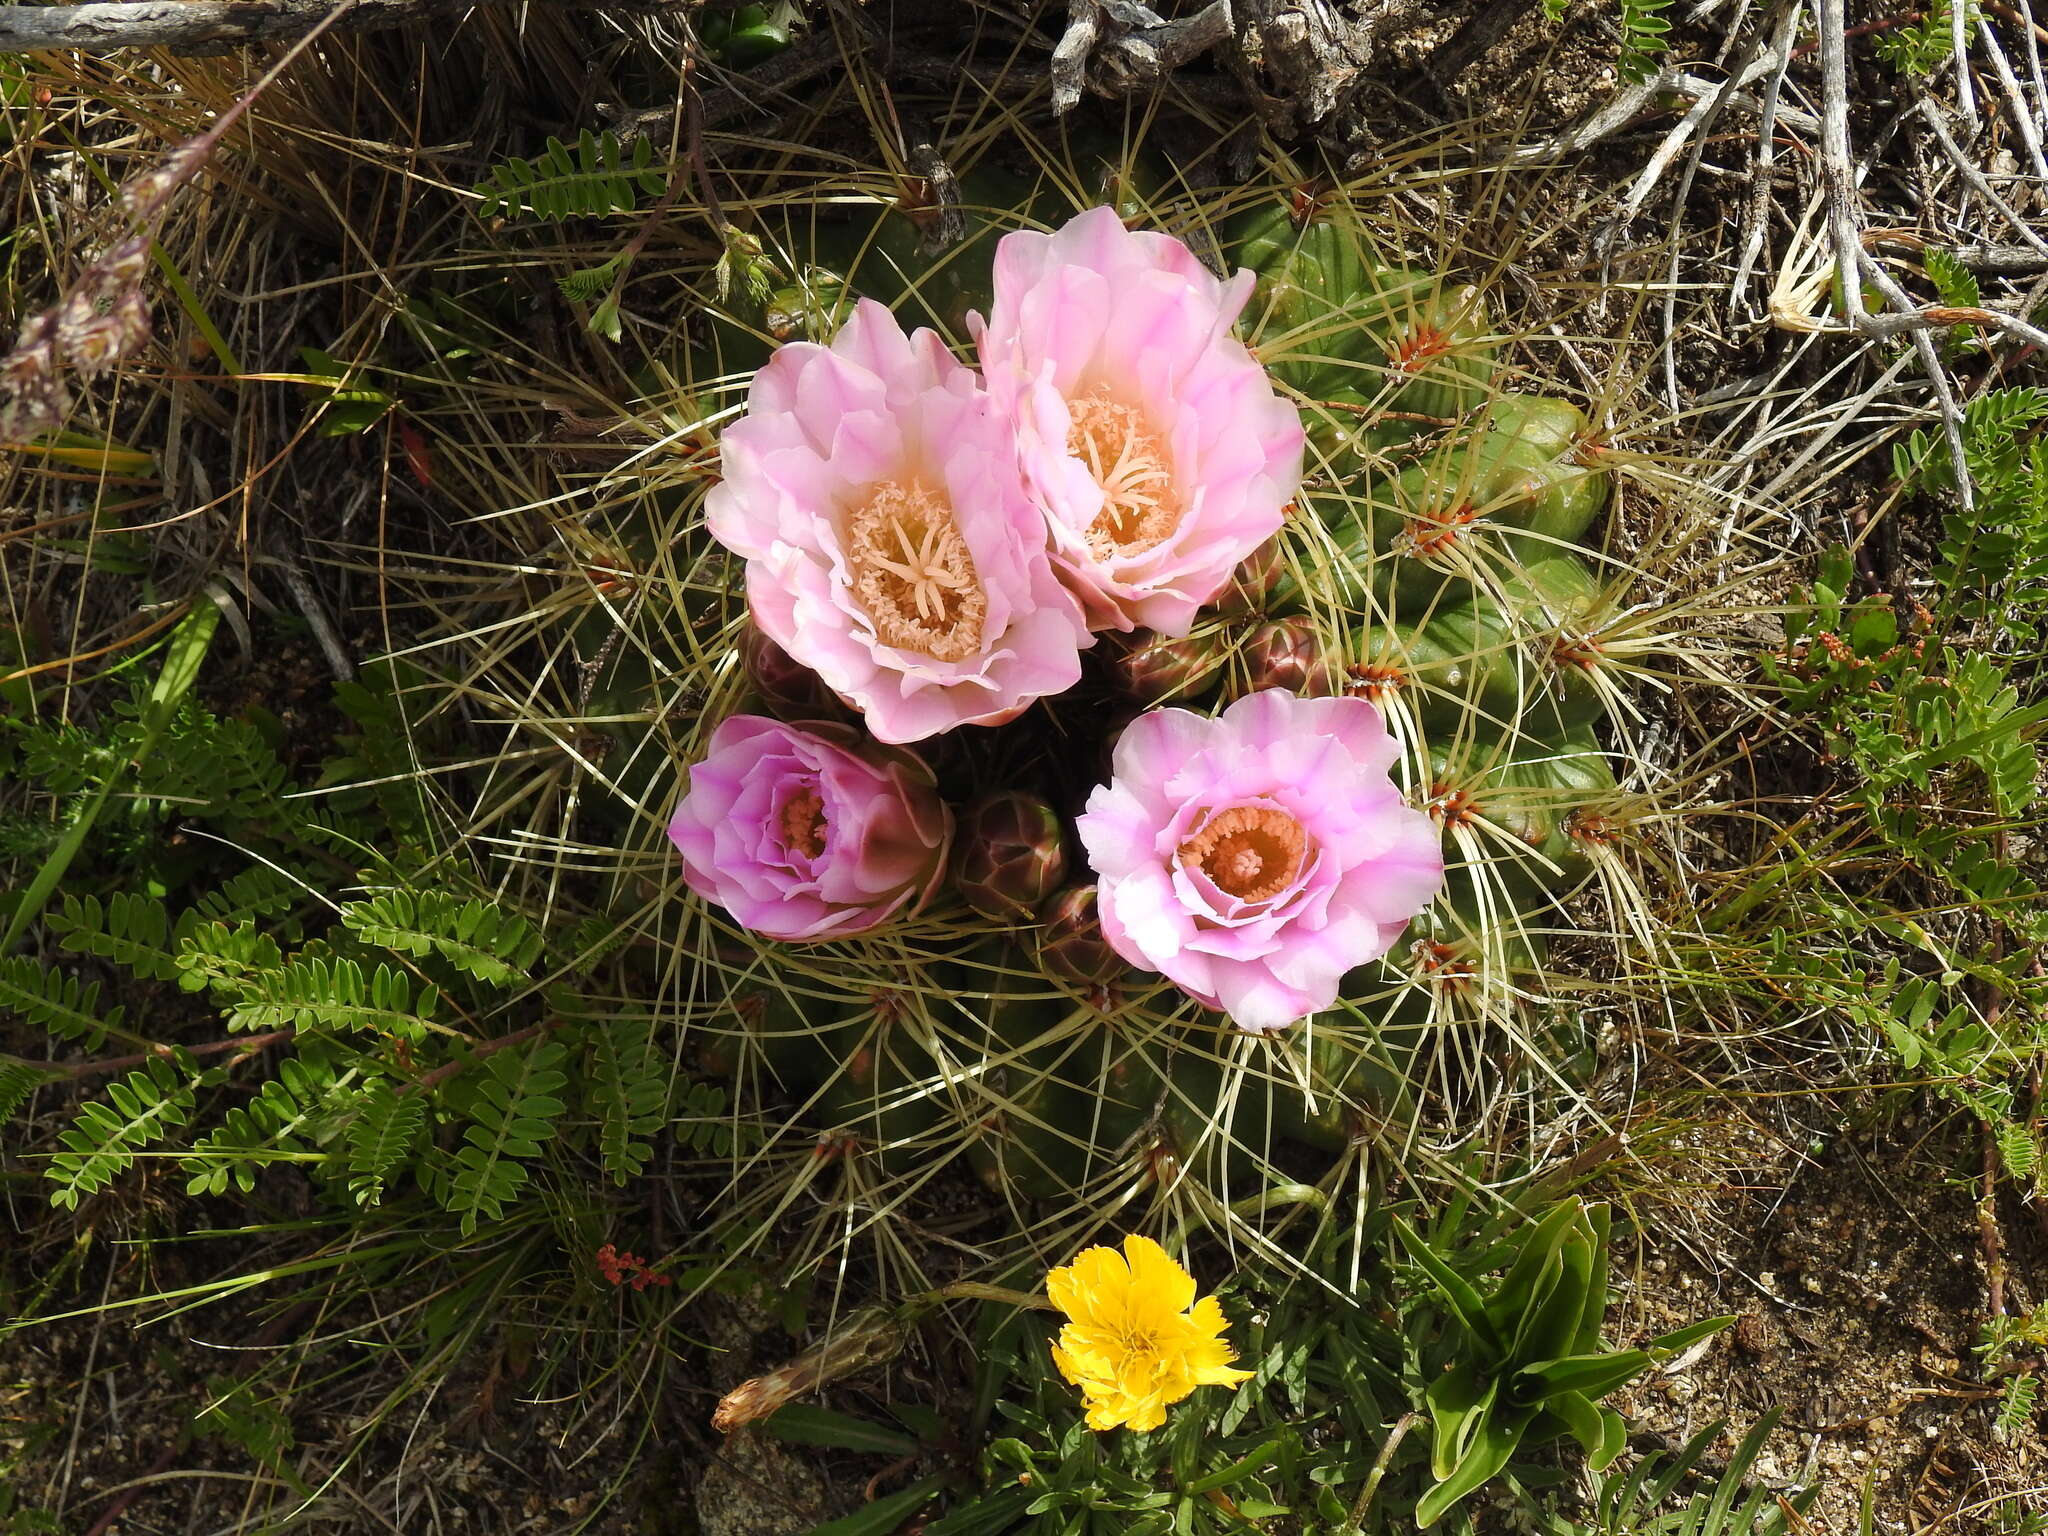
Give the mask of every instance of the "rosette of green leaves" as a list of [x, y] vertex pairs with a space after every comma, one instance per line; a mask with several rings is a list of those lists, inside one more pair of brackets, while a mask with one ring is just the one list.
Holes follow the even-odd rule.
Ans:
[[1607, 1302], [1609, 1212], [1571, 1198], [1539, 1223], [1487, 1253], [1476, 1267], [1501, 1276], [1487, 1292], [1403, 1221], [1394, 1227], [1423, 1284], [1406, 1322], [1412, 1370], [1433, 1426], [1431, 1485], [1416, 1507], [1417, 1522], [1426, 1527], [1509, 1466], [1519, 1450], [1569, 1434], [1582, 1445], [1595, 1471], [1607, 1467], [1623, 1447], [1626, 1425], [1598, 1402], [1655, 1363], [1732, 1323], [1733, 1317], [1711, 1318], [1657, 1338], [1641, 1348], [1609, 1351], [1599, 1339]]

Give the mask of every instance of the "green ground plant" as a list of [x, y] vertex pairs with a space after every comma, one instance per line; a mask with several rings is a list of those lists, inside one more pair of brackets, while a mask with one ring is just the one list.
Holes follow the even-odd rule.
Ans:
[[926, 1529], [973, 1535], [1237, 1530], [1276, 1517], [1331, 1532], [1486, 1531], [1503, 1475], [1546, 1531], [1637, 1536], [1759, 1536], [1788, 1530], [1813, 1491], [1750, 1484], [1750, 1467], [1769, 1422], [1738, 1444], [1725, 1472], [1701, 1492], [1671, 1499], [1724, 1428], [1706, 1429], [1668, 1462], [1654, 1456], [1599, 1480], [1584, 1501], [1572, 1499], [1540, 1447], [1576, 1421], [1600, 1442], [1614, 1441], [1620, 1421], [1593, 1404], [1623, 1383], [1729, 1321], [1713, 1319], [1634, 1351], [1599, 1352], [1607, 1303], [1605, 1209], [1566, 1199], [1532, 1222], [1513, 1212], [1489, 1222], [1454, 1204], [1418, 1232], [1389, 1207], [1377, 1206], [1344, 1233], [1326, 1225], [1293, 1265], [1243, 1264], [1221, 1291], [1250, 1379], [1229, 1393], [1205, 1388], [1152, 1434], [1092, 1434], [1050, 1359], [1051, 1321], [996, 1298], [982, 1303], [963, 1344], [976, 1361], [971, 1398], [957, 1407], [961, 1420], [898, 1405], [892, 1421], [834, 1409], [791, 1404], [762, 1422], [768, 1434], [929, 1467], [888, 1504], [824, 1528], [835, 1536], [888, 1528], [922, 1509]]

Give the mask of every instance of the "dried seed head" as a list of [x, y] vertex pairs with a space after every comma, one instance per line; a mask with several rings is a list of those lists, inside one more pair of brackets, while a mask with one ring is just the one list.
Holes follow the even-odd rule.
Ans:
[[120, 196], [125, 211], [138, 222], [146, 222], [158, 216], [171, 197], [206, 161], [213, 147], [210, 134], [190, 139], [170, 149], [155, 166], [133, 178], [121, 188]]
[[66, 359], [79, 374], [89, 376], [104, 371], [118, 362], [122, 354], [122, 325], [112, 313], [65, 325], [63, 333]]
[[98, 279], [107, 290], [132, 288], [139, 283], [147, 267], [151, 239], [146, 235], [137, 235], [109, 249], [93, 266]]
[[0, 443], [22, 443], [59, 425], [69, 409], [69, 397], [56, 368], [54, 325], [50, 315], [41, 315], [24, 325], [17, 348], [0, 359], [0, 394], [6, 398], [0, 405]]
[[844, 1319], [832, 1336], [773, 1372], [741, 1383], [721, 1399], [712, 1417], [712, 1427], [726, 1434], [774, 1412], [785, 1404], [853, 1372], [887, 1362], [902, 1350], [908, 1331], [903, 1321], [889, 1310], [868, 1307]]

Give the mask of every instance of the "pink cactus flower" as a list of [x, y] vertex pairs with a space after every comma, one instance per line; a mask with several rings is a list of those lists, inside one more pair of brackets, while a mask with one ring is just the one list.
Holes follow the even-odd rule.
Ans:
[[1388, 771], [1399, 750], [1372, 704], [1350, 697], [1303, 698], [1279, 689], [1246, 695], [1214, 719], [1174, 708], [1154, 711], [1135, 719], [1116, 743], [1110, 783], [1093, 791], [1077, 829], [1098, 879], [1100, 924], [1111, 945], [1132, 964], [1160, 971], [1203, 1005], [1222, 1011], [1248, 1032], [1276, 1029], [1334, 1005], [1345, 972], [1381, 956], [1441, 888], [1444, 871], [1439, 835], [1427, 815], [1405, 804]]
[[759, 716], [737, 715], [724, 720], [712, 733], [705, 757], [688, 771], [689, 786], [668, 827], [691, 891], [725, 908], [740, 925], [779, 940], [824, 940], [868, 932], [891, 919], [912, 915], [928, 901], [945, 874], [952, 816], [937, 797], [929, 770], [910, 752], [865, 743], [851, 726], [817, 722], [796, 726]]
[[1296, 405], [1276, 393], [1263, 367], [1229, 331], [1254, 288], [1251, 271], [1222, 283], [1177, 239], [1160, 232], [1127, 230], [1113, 208], [1095, 207], [1051, 234], [1016, 232], [1002, 238], [995, 253], [993, 311], [978, 336], [983, 373], [998, 408], [1016, 419], [1027, 477], [1049, 524], [1054, 559], [1097, 630], [1145, 626], [1172, 636], [1186, 635], [1199, 608], [1224, 589], [1237, 565], [1278, 529], [1301, 482], [1305, 432]]
[[746, 414], [722, 434], [723, 481], [706, 499], [707, 524], [714, 538], [747, 560], [747, 596], [754, 621], [768, 637], [864, 714], [870, 733], [883, 742], [911, 743], [965, 724], [999, 725], [1079, 680], [1079, 650], [1092, 642], [1081, 614], [1049, 564], [1043, 522], [1020, 477], [1014, 427], [930, 329], [906, 335], [886, 307], [864, 300], [828, 347], [796, 342], [780, 348], [752, 383]]

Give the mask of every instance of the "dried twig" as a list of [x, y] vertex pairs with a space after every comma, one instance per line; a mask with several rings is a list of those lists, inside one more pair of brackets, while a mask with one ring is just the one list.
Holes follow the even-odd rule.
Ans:
[[1983, 1253], [1986, 1273], [1986, 1311], [1993, 1319], [2006, 1316], [2005, 1299], [2007, 1272], [2002, 1236], [1997, 1214], [1997, 1198], [2000, 1163], [1997, 1141], [1991, 1126], [1982, 1126], [1982, 1146], [1980, 1192], [1977, 1208], [1980, 1246]]
[[[1751, 174], [1754, 180], [1744, 207], [1742, 244], [1730, 290], [1731, 312], [1742, 312], [1748, 281], [1761, 255], [1767, 228], [1776, 155], [1776, 125], [1783, 113], [1788, 124], [1792, 121], [1790, 110], [1782, 105], [1783, 85], [1803, 7], [1796, 3], [1786, 5], [1780, 13], [1770, 47], [1780, 62], [1765, 88], [1760, 111], [1756, 159]], [[1818, 131], [1818, 121], [1809, 118], [1810, 131]]]
[[[124, 0], [120, 3], [0, 6], [0, 52], [67, 50], [100, 53], [139, 47], [161, 47], [184, 53], [218, 52], [242, 44], [291, 39], [304, 35], [336, 11], [334, 0]], [[366, 31], [403, 25], [457, 9], [458, 0], [359, 0], [332, 24], [335, 31]]]
[[1608, 103], [1561, 133], [1515, 147], [1503, 158], [1506, 164], [1518, 166], [1537, 164], [1577, 154], [1623, 127], [1647, 107], [1659, 93], [1670, 88], [1682, 72], [1669, 65], [1649, 78], [1621, 88]]
[[1072, 110], [1089, 87], [1111, 97], [1162, 83], [1173, 70], [1232, 38], [1231, 0], [1214, 0], [1189, 17], [1167, 20], [1135, 0], [1069, 0], [1069, 24], [1052, 56], [1053, 108], [1058, 115]]
[[1979, 37], [1985, 52], [1992, 62], [2008, 101], [2013, 109], [2011, 117], [2027, 148], [2037, 176], [2048, 181], [2048, 158], [2044, 158], [2041, 135], [2019, 79], [1999, 42], [1995, 27], [1987, 20], [1980, 23]]
[[[144, 1052], [75, 1062], [33, 1061], [0, 1055], [0, 1062], [15, 1062], [46, 1074], [52, 1079], [79, 1079], [128, 1071], [154, 1060], [170, 1060], [175, 1053], [171, 1046], [159, 1046]], [[177, 1048], [193, 1058], [240, 1052], [244, 1056], [253, 1055], [271, 1045], [292, 1039], [296, 1032], [292, 1027], [254, 1035], [240, 1036]]]
[[[1967, 470], [1961, 431], [1962, 410], [1929, 331], [1958, 321], [1951, 318], [1934, 318], [1936, 310], [1921, 311], [1882, 265], [1863, 246], [1848, 123], [1847, 48], [1844, 0], [1816, 0], [1822, 68], [1822, 126], [1820, 160], [1837, 273], [1851, 327], [1869, 336], [1910, 335], [1935, 394], [1955, 474], [1957, 491], [1965, 516], [1974, 508], [1974, 490]], [[1883, 316], [1870, 314], [1864, 299], [1865, 281], [1876, 287], [1894, 312]], [[1986, 323], [1978, 317], [1992, 312], [1976, 312], [1967, 323]]]
[[2008, 220], [2025, 242], [2043, 253], [2048, 253], [2048, 243], [2035, 234], [2023, 217], [2006, 200], [1949, 133], [1932, 98], [1923, 97], [1918, 104], [1920, 113], [1960, 174], [1973, 190]]

